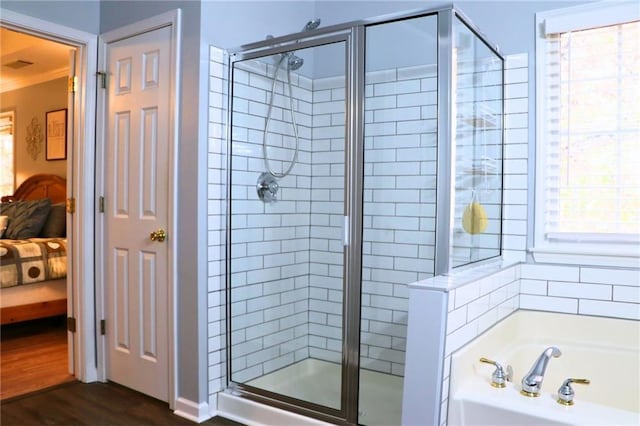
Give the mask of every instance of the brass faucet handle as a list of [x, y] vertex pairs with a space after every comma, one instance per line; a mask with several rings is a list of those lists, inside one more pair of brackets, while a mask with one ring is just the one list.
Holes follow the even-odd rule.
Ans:
[[590, 379], [585, 379], [567, 378], [558, 390], [558, 397], [557, 402], [562, 405], [569, 406], [574, 405], [574, 400], [575, 393], [572, 387], [571, 388], [571, 383], [582, 384], [586, 385], [590, 384]]
[[502, 388], [506, 387], [506, 382], [512, 380], [513, 374], [513, 370], [511, 366], [507, 364], [506, 371], [498, 362], [482, 357], [479, 362], [490, 364], [495, 366], [496, 368], [492, 375], [492, 379], [491, 386], [498, 388]]
[[580, 379], [570, 378], [565, 380], [565, 384], [569, 384], [572, 383], [589, 385], [590, 384], [590, 380], [588, 379]]

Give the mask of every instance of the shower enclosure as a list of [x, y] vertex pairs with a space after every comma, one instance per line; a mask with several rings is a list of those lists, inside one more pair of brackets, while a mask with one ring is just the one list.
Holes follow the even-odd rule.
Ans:
[[401, 415], [409, 283], [449, 272], [453, 268], [501, 255], [503, 58], [457, 10], [449, 8], [318, 28], [319, 20], [309, 21], [302, 32], [246, 45], [230, 56], [227, 243], [227, 368], [229, 388], [249, 398], [332, 422], [373, 425], [401, 424]]

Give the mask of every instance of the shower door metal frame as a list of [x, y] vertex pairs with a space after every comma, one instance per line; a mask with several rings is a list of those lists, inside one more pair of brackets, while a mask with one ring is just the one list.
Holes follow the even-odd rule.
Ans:
[[[243, 46], [240, 50], [229, 55], [229, 96], [227, 140], [228, 145], [227, 164], [226, 259], [227, 319], [227, 384], [229, 388], [247, 398], [287, 410], [338, 424], [356, 424], [358, 417], [358, 406], [348, 401], [358, 401], [360, 318], [360, 309], [348, 309], [349, 306], [360, 306], [361, 282], [362, 199], [363, 103], [359, 101], [364, 95], [364, 68], [360, 65], [364, 59], [364, 27], [339, 26], [274, 38], [261, 42]], [[232, 381], [231, 350], [231, 311], [230, 294], [231, 248], [232, 188], [231, 147], [233, 87], [233, 64], [238, 61], [254, 59], [306, 48], [311, 48], [336, 43], [345, 43], [345, 138], [344, 215], [348, 223], [347, 243], [343, 252], [342, 351], [341, 406], [338, 410], [329, 407], [237, 382]]]

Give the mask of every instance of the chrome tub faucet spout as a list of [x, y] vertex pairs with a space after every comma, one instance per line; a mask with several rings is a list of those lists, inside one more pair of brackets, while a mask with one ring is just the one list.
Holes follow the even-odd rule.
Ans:
[[533, 397], [539, 396], [544, 376], [549, 360], [553, 357], [558, 357], [561, 355], [561, 351], [557, 347], [551, 346], [544, 350], [525, 377], [522, 380], [522, 388], [521, 393], [526, 396]]

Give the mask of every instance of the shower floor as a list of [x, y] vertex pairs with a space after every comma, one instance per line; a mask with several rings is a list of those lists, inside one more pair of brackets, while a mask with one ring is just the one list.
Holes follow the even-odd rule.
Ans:
[[[341, 391], [341, 366], [333, 363], [314, 359], [307, 359], [248, 382], [249, 385], [299, 399], [338, 409], [340, 405]], [[385, 426], [400, 425], [401, 419], [401, 413], [403, 378], [387, 374], [361, 369], [360, 374], [360, 390], [359, 423], [364, 425], [377, 426]]]

